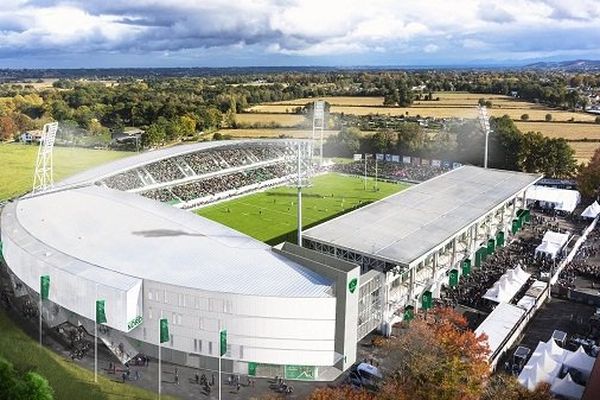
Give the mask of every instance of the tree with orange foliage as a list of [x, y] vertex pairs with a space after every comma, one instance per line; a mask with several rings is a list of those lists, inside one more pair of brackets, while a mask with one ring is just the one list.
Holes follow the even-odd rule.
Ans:
[[11, 140], [15, 137], [18, 132], [18, 128], [13, 119], [9, 116], [0, 116], [0, 141], [5, 140]]
[[431, 311], [427, 320], [414, 320], [400, 336], [389, 341], [386, 350], [387, 356], [396, 368], [382, 390], [381, 397], [386, 400], [403, 396], [412, 400], [478, 400], [483, 393], [489, 374], [489, 366], [487, 362], [488, 349], [485, 336], [477, 336], [467, 328], [467, 321], [463, 316], [448, 308], [438, 308]]
[[482, 397], [482, 400], [495, 400], [499, 399], [504, 400], [553, 400], [554, 398], [550, 391], [550, 385], [546, 384], [540, 384], [534, 391], [530, 391], [518, 383], [516, 377], [503, 373], [499, 373], [492, 376], [488, 384]]
[[343, 387], [330, 388], [330, 387], [315, 389], [308, 399], [311, 400], [375, 400], [376, 398], [374, 394], [370, 393], [365, 390], [356, 389], [349, 386], [341, 386]]

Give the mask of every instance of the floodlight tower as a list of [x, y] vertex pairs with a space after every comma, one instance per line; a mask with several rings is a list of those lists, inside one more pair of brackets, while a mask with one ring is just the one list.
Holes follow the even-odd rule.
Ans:
[[53, 148], [55, 141], [58, 126], [58, 122], [52, 122], [44, 125], [40, 142], [35, 168], [32, 192], [37, 193], [45, 191], [53, 186]]
[[298, 141], [297, 146], [297, 161], [296, 170], [297, 175], [295, 178], [295, 185], [297, 189], [297, 242], [298, 246], [302, 247], [302, 188], [310, 186], [309, 176], [312, 163], [312, 157], [313, 151], [312, 146], [312, 142], [308, 142]]
[[313, 111], [313, 118], [312, 137], [313, 145], [317, 139], [319, 141], [319, 165], [322, 165], [323, 159], [323, 141], [325, 121], [324, 110], [324, 100], [318, 100], [314, 102]]
[[488, 168], [488, 163], [489, 141], [489, 135], [491, 131], [489, 120], [489, 116], [488, 115], [486, 106], [479, 106], [478, 108], [479, 118], [479, 122], [482, 130], [485, 136], [484, 159], [484, 168]]

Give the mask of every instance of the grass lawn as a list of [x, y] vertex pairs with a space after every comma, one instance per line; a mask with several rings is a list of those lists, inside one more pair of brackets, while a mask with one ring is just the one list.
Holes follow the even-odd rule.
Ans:
[[[211, 219], [270, 244], [275, 244], [286, 240], [296, 242], [296, 208], [297, 192], [295, 188], [285, 187], [279, 187], [264, 192], [253, 194], [197, 210], [197, 214]], [[379, 191], [373, 191], [373, 179], [368, 181], [367, 191], [364, 190], [363, 178], [347, 176], [331, 173], [313, 178], [311, 187], [303, 190], [303, 228], [309, 227], [349, 211], [354, 208], [382, 198], [405, 189], [411, 185], [381, 182], [378, 183]]]
[[[39, 146], [10, 143], [8, 144], [0, 144], [0, 163], [2, 170], [0, 177], [0, 201], [31, 190], [36, 157]], [[105, 150], [97, 150], [76, 148], [54, 147], [54, 179], [57, 181], [68, 176], [101, 164], [134, 154], [130, 152], [121, 152]]]
[[94, 383], [93, 372], [79, 366], [46, 348], [40, 349], [36, 341], [29, 337], [8, 318], [4, 311], [0, 310], [0, 355], [12, 363], [16, 369], [28, 371], [33, 370], [44, 376], [49, 382], [55, 392], [54, 399], [69, 399], [103, 400], [120, 399], [155, 399], [157, 394], [133, 386], [112, 381], [99, 374], [98, 383]]

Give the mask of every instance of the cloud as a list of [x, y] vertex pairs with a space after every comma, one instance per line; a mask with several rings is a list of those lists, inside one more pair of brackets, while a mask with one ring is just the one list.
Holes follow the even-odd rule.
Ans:
[[76, 59], [79, 54], [82, 63], [95, 61], [102, 57], [121, 63], [129, 61], [131, 65], [163, 62], [191, 64], [198, 63], [218, 63], [262, 65], [293, 62], [303, 64], [330, 62], [345, 64], [359, 61], [372, 64], [383, 63], [440, 62], [514, 55], [515, 60], [526, 54], [548, 55], [563, 51], [600, 57], [600, 43], [585, 39], [586, 34], [596, 39], [600, 18], [600, 3], [596, 0], [574, 0], [567, 3], [561, 0], [452, 0], [430, 0], [426, 2], [415, 0], [249, 0], [238, 2], [219, 0], [109, 0], [1, 0], [0, 5], [0, 64], [8, 65], [16, 60], [38, 62], [40, 56], [46, 56], [48, 60]]

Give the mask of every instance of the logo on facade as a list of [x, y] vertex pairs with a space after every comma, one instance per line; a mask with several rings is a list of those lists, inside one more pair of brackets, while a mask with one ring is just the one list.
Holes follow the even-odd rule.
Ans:
[[354, 293], [355, 289], [356, 290], [358, 283], [358, 282], [357, 278], [353, 278], [349, 283], [348, 288], [350, 292], [350, 293]]
[[143, 317], [141, 316], [137, 316], [137, 317], [130, 321], [129, 320], [128, 326], [128, 330], [131, 330], [140, 325], [143, 321]]

